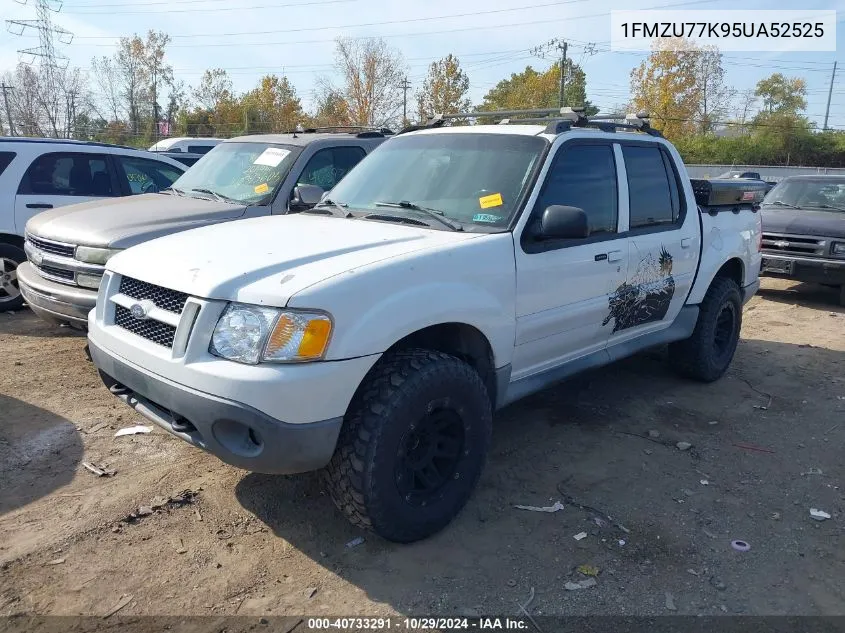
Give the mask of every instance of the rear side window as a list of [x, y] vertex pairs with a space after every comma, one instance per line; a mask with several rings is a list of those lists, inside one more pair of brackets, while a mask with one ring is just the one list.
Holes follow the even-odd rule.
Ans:
[[653, 226], [675, 222], [679, 216], [679, 209], [677, 185], [672, 171], [659, 147], [627, 146], [622, 145], [622, 151], [626, 166], [630, 206], [630, 229]]
[[323, 149], [316, 152], [308, 162], [296, 184], [306, 184], [319, 186], [325, 191], [332, 189], [356, 164], [365, 157], [365, 152], [361, 147], [348, 146]]
[[93, 197], [106, 197], [115, 195], [106, 156], [96, 154], [75, 154], [58, 152], [45, 154], [36, 159], [30, 166], [20, 184], [18, 194], [51, 195]]
[[126, 156], [119, 156], [118, 159], [127, 178], [131, 194], [154, 193], [169, 187], [182, 175], [177, 169], [165, 163], [141, 158]]
[[17, 155], [13, 152], [0, 152], [0, 176], [16, 156]]
[[204, 154], [209, 152], [214, 146], [208, 145], [189, 145], [186, 152], [197, 154]]
[[583, 209], [587, 215], [590, 234], [615, 233], [617, 229], [617, 179], [613, 149], [608, 145], [571, 145], [562, 149], [555, 158], [539, 199], [538, 213], [552, 205], [560, 205], [577, 207]]

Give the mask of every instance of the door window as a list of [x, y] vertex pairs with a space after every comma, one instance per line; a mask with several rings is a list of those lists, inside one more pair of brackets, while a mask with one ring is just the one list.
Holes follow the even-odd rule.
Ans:
[[174, 167], [165, 163], [131, 156], [119, 156], [118, 158], [128, 181], [131, 194], [150, 193], [158, 192], [171, 186], [182, 174]]
[[105, 197], [114, 195], [106, 156], [91, 154], [50, 153], [41, 156], [32, 163], [23, 178], [18, 193], [24, 194], [94, 197]]
[[15, 157], [17, 153], [11, 152], [0, 152], [0, 173], [1, 175]]
[[306, 184], [319, 186], [325, 191], [332, 189], [365, 155], [364, 150], [359, 147], [350, 146], [322, 149], [315, 153], [308, 162], [298, 180], [297, 185]]
[[612, 234], [617, 232], [618, 203], [617, 180], [613, 149], [608, 145], [572, 145], [559, 151], [549, 171], [538, 201], [537, 211], [541, 213], [550, 205], [560, 205], [577, 207], [583, 209], [587, 216], [591, 236], [595, 234]]
[[679, 209], [677, 185], [673, 174], [667, 171], [667, 164], [659, 147], [629, 146], [622, 145], [622, 151], [625, 162], [629, 190], [630, 210], [630, 229], [674, 223], [679, 218]]

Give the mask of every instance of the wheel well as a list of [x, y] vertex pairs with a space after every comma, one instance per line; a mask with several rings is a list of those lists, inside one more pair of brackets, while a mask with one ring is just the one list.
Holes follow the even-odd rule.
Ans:
[[744, 283], [743, 285], [744, 276], [744, 266], [742, 262], [739, 258], [733, 258], [724, 263], [714, 278], [725, 277], [734, 280], [742, 290]]
[[408, 335], [390, 347], [388, 352], [400, 349], [421, 348], [439, 351], [459, 358], [474, 368], [481, 377], [486, 386], [493, 406], [497, 403], [495, 367], [492, 350], [488, 340], [476, 327], [462, 323], [446, 323], [428, 327]]
[[5, 243], [13, 245], [19, 248], [24, 248], [24, 239], [19, 236], [14, 234], [0, 233], [0, 243]]

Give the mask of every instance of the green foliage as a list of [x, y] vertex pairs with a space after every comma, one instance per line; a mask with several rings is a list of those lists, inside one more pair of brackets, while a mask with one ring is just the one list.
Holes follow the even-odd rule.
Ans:
[[[513, 73], [509, 79], [502, 80], [486, 94], [477, 110], [504, 110], [554, 108], [559, 105], [560, 63], [555, 63], [548, 70], [540, 72], [529, 66], [521, 73]], [[582, 68], [568, 59], [566, 64], [567, 72], [567, 81], [565, 89], [565, 104], [569, 106], [585, 106], [588, 115], [597, 113], [598, 109], [586, 100], [586, 76]]]

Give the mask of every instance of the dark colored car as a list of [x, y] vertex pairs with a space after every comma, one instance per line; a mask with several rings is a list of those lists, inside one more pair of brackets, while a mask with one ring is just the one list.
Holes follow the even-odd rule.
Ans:
[[761, 274], [823, 284], [838, 287], [840, 304], [845, 305], [845, 176], [818, 176], [796, 176], [785, 178], [768, 193], [762, 203], [763, 231]]

